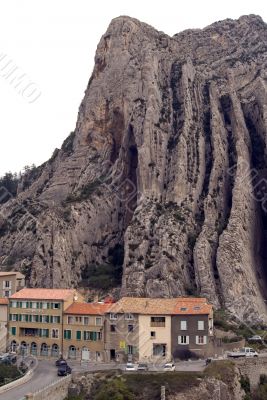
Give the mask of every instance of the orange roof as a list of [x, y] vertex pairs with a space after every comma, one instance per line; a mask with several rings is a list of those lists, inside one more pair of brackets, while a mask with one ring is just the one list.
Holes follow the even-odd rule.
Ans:
[[56, 289], [36, 288], [25, 288], [13, 294], [10, 298], [13, 299], [26, 299], [47, 300], [65, 300], [69, 298], [70, 296], [74, 296], [77, 290], [73, 289]]
[[181, 315], [189, 314], [187, 315], [196, 314], [209, 314], [212, 310], [212, 306], [208, 304], [206, 298], [185, 298], [183, 297], [170, 299], [164, 298], [142, 298], [124, 297], [111, 307], [110, 311], [114, 313], [128, 313], [148, 315], [176, 315], [183, 314]]
[[102, 315], [109, 311], [112, 306], [112, 304], [98, 303], [90, 303], [78, 302], [74, 302], [66, 309], [65, 314], [70, 314], [75, 315], [73, 314], [86, 315]]
[[0, 305], [8, 305], [8, 299], [6, 298], [0, 298]]

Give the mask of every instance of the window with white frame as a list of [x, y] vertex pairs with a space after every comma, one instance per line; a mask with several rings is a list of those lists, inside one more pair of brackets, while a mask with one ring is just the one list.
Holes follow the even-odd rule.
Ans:
[[11, 293], [11, 291], [10, 290], [6, 290], [4, 293], [4, 297], [10, 297]]
[[49, 308], [48, 307], [48, 303], [47, 302], [43, 302], [42, 304], [42, 308], [45, 309]]
[[189, 344], [189, 336], [183, 335], [179, 335], [178, 338], [178, 344], [185, 345]]
[[83, 321], [84, 325], [89, 325], [89, 317], [84, 317]]
[[197, 337], [196, 335], [196, 344], [201, 345], [205, 345], [207, 342], [207, 337], [202, 335], [198, 335]]
[[11, 282], [9, 281], [5, 281], [5, 288], [10, 288], [11, 286]]
[[102, 317], [96, 317], [96, 325], [102, 325]]
[[204, 330], [204, 321], [198, 321], [198, 330]]
[[15, 314], [11, 314], [11, 319], [12, 321], [16, 321], [17, 319], [17, 315]]
[[117, 320], [118, 316], [118, 315], [114, 313], [110, 313], [110, 319], [113, 320]]
[[21, 308], [27, 308], [27, 303], [28, 302], [24, 301], [23, 300]]
[[180, 320], [180, 329], [183, 330], [187, 330], [187, 321], [186, 320], [182, 320], [181, 322]]
[[17, 302], [15, 301], [11, 301], [10, 303], [10, 307], [15, 308], [17, 307]]
[[25, 323], [26, 319], [26, 315], [25, 314], [21, 314], [21, 321], [24, 321]]
[[32, 302], [32, 307], [33, 309], [37, 309], [37, 302]]
[[134, 319], [132, 314], [130, 313], [126, 313], [125, 316], [125, 320], [133, 320]]

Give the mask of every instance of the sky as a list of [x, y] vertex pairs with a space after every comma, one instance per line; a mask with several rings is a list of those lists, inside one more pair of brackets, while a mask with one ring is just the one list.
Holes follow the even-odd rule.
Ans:
[[228, 18], [236, 18], [245, 14], [259, 14], [267, 23], [267, 1], [257, 0], [225, 0], [220, 2], [212, 0], [160, 0], [130, 0], [103, 0], [99, 1], [81, 0], [0, 0], [0, 151], [0, 176], [8, 171], [19, 172], [25, 165], [40, 164], [50, 158], [55, 148], [60, 148], [63, 141], [75, 127], [78, 109], [94, 66], [94, 56], [97, 45], [112, 19], [120, 15], [129, 15], [149, 24], [159, 30], [171, 35], [189, 28], [202, 28], [216, 21]]

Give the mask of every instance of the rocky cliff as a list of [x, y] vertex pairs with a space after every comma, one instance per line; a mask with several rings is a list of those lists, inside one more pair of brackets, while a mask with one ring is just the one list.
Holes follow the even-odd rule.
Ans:
[[120, 17], [113, 20], [98, 45], [95, 58], [95, 66], [79, 110], [76, 128], [47, 162], [32, 173], [26, 174], [20, 182], [17, 197], [11, 198], [1, 206], [0, 221], [0, 258], [3, 268], [17, 268], [27, 273], [31, 285], [54, 287], [77, 285], [88, 266], [108, 263], [117, 245], [124, 249], [122, 295], [170, 297], [185, 294], [206, 296], [218, 307], [225, 307], [247, 319], [264, 319], [266, 311], [267, 273], [265, 262], [267, 257], [266, 171], [267, 81], [267, 26], [259, 16], [249, 15], [237, 19], [217, 22], [204, 29], [188, 30], [170, 37], [139, 21], [128, 17]]

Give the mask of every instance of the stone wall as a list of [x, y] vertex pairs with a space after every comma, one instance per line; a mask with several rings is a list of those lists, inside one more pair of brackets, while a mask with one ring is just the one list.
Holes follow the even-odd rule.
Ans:
[[250, 381], [251, 387], [255, 387], [258, 385], [259, 381], [260, 375], [263, 374], [267, 375], [267, 357], [260, 357], [262, 358], [242, 359], [236, 360], [235, 363], [241, 375], [246, 376], [248, 377]]
[[72, 379], [72, 375], [68, 375], [67, 377], [61, 378], [44, 388], [34, 393], [30, 393], [26, 396], [26, 400], [65, 400], [68, 395], [68, 388], [70, 384]]

